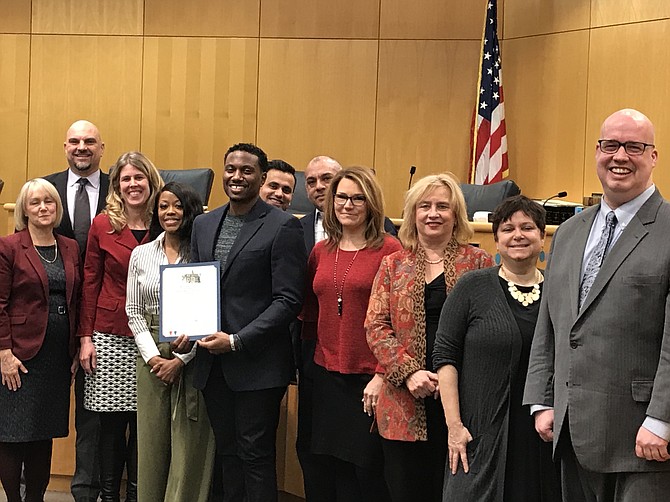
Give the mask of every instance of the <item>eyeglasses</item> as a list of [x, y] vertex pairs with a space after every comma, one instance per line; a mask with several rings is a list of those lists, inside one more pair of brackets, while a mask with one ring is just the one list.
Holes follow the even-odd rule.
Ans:
[[630, 141], [622, 143], [616, 140], [600, 139], [598, 142], [599, 147], [602, 152], [608, 154], [616, 154], [622, 146], [623, 146], [627, 154], [633, 156], [642, 155], [647, 147], [655, 147], [655, 145], [641, 142]]
[[357, 195], [349, 196], [343, 193], [336, 193], [334, 196], [334, 201], [336, 205], [342, 206], [346, 205], [347, 201], [351, 201], [352, 205], [358, 207], [363, 205], [366, 201], [366, 197], [363, 195]]

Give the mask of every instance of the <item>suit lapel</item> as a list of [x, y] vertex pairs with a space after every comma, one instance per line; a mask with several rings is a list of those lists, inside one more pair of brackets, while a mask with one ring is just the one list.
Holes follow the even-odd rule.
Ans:
[[264, 224], [264, 220], [267, 210], [267, 205], [259, 199], [245, 218], [244, 223], [227, 257], [224, 271], [222, 273], [222, 277], [224, 277], [234, 261], [241, 251]]
[[[117, 235], [115, 238], [116, 243], [125, 247], [131, 250], [133, 250], [138, 244], [137, 240], [130, 229], [126, 225]], [[148, 238], [148, 230], [141, 242], [142, 243], [147, 242]]]
[[70, 219], [68, 202], [67, 191], [68, 169], [59, 175], [55, 180], [56, 181], [55, 185], [61, 199], [63, 207], [63, 216], [60, 227], [62, 229], [62, 233], [66, 235], [74, 235], [71, 219]]
[[98, 203], [96, 211], [96, 214], [99, 214], [106, 206], [106, 198], [108, 193], [109, 185], [109, 176], [106, 174], [101, 172], [100, 177], [100, 185], [98, 199]]
[[582, 265], [587, 241], [594, 221], [598, 213], [600, 206], [596, 206], [591, 210], [583, 211], [579, 216], [574, 216], [581, 218], [581, 223], [575, 235], [574, 249], [581, 249], [582, 251], [578, 258], [570, 261], [570, 267], [568, 275], [568, 290], [571, 296], [570, 306], [572, 313], [572, 319], [577, 319], [579, 312], [579, 299], [582, 276]]
[[48, 280], [45, 269], [34, 247], [28, 230], [24, 230], [24, 233], [21, 238], [21, 243], [24, 248], [24, 254], [35, 270], [41, 282], [45, 299], [49, 297], [48, 286]]

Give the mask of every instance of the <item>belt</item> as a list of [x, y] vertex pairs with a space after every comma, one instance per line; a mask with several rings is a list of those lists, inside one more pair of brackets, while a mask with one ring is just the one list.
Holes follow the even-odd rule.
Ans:
[[59, 306], [51, 305], [49, 307], [49, 313], [53, 313], [63, 315], [67, 314], [67, 306], [63, 305], [57, 305]]

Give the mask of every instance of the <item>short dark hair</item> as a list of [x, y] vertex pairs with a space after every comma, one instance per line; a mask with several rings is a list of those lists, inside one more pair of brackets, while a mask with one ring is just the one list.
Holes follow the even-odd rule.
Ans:
[[497, 230], [502, 223], [509, 220], [516, 212], [520, 211], [531, 218], [540, 231], [541, 234], [544, 238], [546, 223], [546, 211], [541, 205], [534, 201], [523, 195], [515, 195], [504, 200], [494, 211], [492, 215], [492, 229], [495, 241], [497, 242]]
[[291, 174], [294, 178], [294, 182], [296, 181], [295, 168], [287, 162], [283, 160], [279, 159], [275, 159], [268, 162], [268, 167], [267, 172], [274, 169], [283, 172]]
[[159, 192], [156, 197], [150, 230], [150, 240], [154, 240], [163, 230], [158, 220], [158, 207], [160, 196], [163, 192], [169, 192], [175, 195], [181, 203], [183, 207], [183, 215], [182, 222], [177, 232], [180, 241], [179, 248], [179, 255], [182, 260], [190, 260], [190, 251], [191, 233], [194, 219], [199, 215], [203, 213], [203, 205], [200, 196], [188, 185], [173, 181], [166, 184]]
[[226, 152], [224, 156], [224, 163], [230, 153], [237, 151], [241, 151], [246, 152], [257, 157], [258, 159], [258, 164], [260, 168], [262, 173], [266, 173], [268, 169], [268, 159], [266, 153], [259, 147], [253, 144], [249, 143], [237, 143], [229, 148]]

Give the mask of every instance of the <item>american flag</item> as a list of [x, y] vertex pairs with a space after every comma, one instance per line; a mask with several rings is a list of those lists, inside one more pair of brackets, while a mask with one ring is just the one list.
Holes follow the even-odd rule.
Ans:
[[499, 44], [497, 33], [497, 7], [496, 0], [489, 0], [487, 4], [486, 17], [482, 43], [481, 63], [478, 82], [478, 97], [473, 122], [472, 153], [472, 162], [470, 172], [470, 183], [479, 184], [488, 184], [500, 181], [508, 175], [508, 161], [501, 63]]

